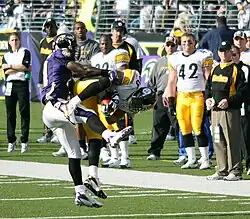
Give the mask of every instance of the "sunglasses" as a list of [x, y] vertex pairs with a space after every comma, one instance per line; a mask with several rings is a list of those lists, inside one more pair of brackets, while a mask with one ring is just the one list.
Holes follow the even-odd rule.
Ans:
[[175, 44], [170, 44], [166, 43], [167, 48], [168, 47], [173, 47], [171, 48], [175, 47]]

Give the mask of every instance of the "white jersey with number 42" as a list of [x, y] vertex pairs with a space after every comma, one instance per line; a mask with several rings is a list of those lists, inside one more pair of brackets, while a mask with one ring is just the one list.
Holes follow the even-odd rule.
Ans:
[[203, 49], [197, 49], [195, 52], [188, 56], [185, 56], [182, 51], [177, 52], [169, 56], [169, 63], [168, 65], [169, 69], [173, 69], [177, 71], [177, 91], [180, 92], [189, 92], [204, 91], [205, 89], [205, 76], [203, 72], [203, 67], [214, 64], [213, 63], [213, 55], [211, 51]]

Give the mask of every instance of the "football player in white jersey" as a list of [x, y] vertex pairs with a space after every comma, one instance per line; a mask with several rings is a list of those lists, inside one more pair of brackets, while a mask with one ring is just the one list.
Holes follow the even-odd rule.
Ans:
[[169, 74], [168, 85], [164, 92], [163, 99], [164, 104], [169, 107], [171, 113], [175, 114], [175, 98], [176, 100], [176, 115], [183, 137], [183, 141], [188, 157], [188, 162], [181, 167], [182, 169], [191, 168], [197, 168], [194, 144], [194, 140], [192, 134], [192, 129], [196, 136], [201, 155], [201, 164], [200, 169], [206, 169], [210, 167], [208, 153], [208, 140], [204, 133], [202, 124], [204, 120], [204, 93], [206, 80], [210, 73], [213, 62], [213, 53], [207, 50], [196, 49], [196, 40], [193, 34], [186, 33], [181, 38], [181, 43], [183, 50], [175, 53], [169, 57]]
[[238, 31], [234, 33], [234, 39], [233, 37], [234, 43], [234, 45], [238, 47], [239, 48], [241, 53], [240, 56], [240, 62], [241, 60], [244, 64], [249, 65], [250, 65], [250, 49], [247, 48], [247, 37], [245, 32], [241, 31]]

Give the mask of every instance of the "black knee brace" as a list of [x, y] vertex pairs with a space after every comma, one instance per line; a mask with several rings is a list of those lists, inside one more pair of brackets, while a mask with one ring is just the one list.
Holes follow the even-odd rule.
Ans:
[[91, 139], [89, 140], [88, 151], [88, 156], [89, 166], [94, 165], [94, 166], [98, 166], [99, 162], [100, 148], [101, 150], [102, 144], [102, 140], [98, 139]]
[[194, 147], [194, 141], [192, 133], [191, 134], [183, 135], [183, 143], [185, 148], [188, 147]]

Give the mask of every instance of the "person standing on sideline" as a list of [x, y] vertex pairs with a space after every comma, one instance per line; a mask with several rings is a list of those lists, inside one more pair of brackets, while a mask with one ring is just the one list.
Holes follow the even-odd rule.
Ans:
[[[39, 73], [39, 77], [38, 88], [41, 90], [43, 88], [44, 84], [44, 78], [46, 78], [48, 73], [46, 69], [44, 69], [44, 63], [47, 58], [52, 52], [54, 40], [55, 35], [56, 37], [57, 31], [57, 27], [56, 22], [53, 18], [49, 18], [44, 22], [43, 27], [43, 32], [47, 33], [46, 34], [46, 38], [45, 36], [40, 42], [40, 49], [41, 61], [41, 65]], [[53, 132], [45, 126], [44, 127], [44, 131], [43, 136], [37, 139], [36, 142], [40, 143], [44, 143], [52, 141], [54, 142], [56, 137], [54, 139], [53, 136]]]
[[22, 135], [20, 139], [21, 143], [21, 153], [24, 153], [28, 151], [28, 145], [30, 122], [30, 109], [29, 88], [30, 70], [31, 58], [31, 54], [29, 50], [25, 48], [20, 47], [20, 37], [19, 33], [15, 32], [10, 34], [9, 39], [9, 43], [11, 50], [3, 55], [2, 65], [6, 78], [5, 100], [7, 116], [7, 128], [8, 148], [8, 152], [12, 152], [15, 151], [17, 143], [17, 138], [15, 134], [16, 124], [16, 107], [18, 101], [19, 103], [19, 110], [21, 117], [21, 131]]
[[250, 80], [250, 66], [245, 64], [241, 61], [240, 60], [240, 49], [234, 45], [232, 47], [232, 59], [233, 61], [236, 65], [238, 67], [243, 71], [245, 76], [246, 82], [248, 85], [248, 92], [241, 108], [241, 124], [243, 132], [244, 139], [242, 151], [243, 156], [246, 161], [246, 165], [247, 175], [250, 175], [250, 106], [250, 98], [249, 96], [250, 92], [250, 88], [249, 84]]
[[177, 51], [177, 40], [173, 37], [167, 37], [164, 46], [166, 51], [166, 55], [159, 59], [155, 64], [149, 79], [149, 86], [153, 88], [157, 91], [157, 101], [154, 107], [153, 112], [153, 128], [152, 133], [151, 146], [148, 150], [149, 155], [146, 160], [160, 160], [161, 151], [163, 148], [164, 143], [170, 127], [170, 120], [168, 114], [168, 108], [164, 107], [162, 100], [162, 95], [164, 91], [167, 86], [168, 76], [168, 68], [167, 70], [168, 62], [168, 56], [172, 54]]
[[240, 119], [240, 111], [247, 87], [243, 71], [236, 66], [232, 61], [232, 55], [231, 44], [226, 41], [221, 43], [218, 53], [221, 61], [211, 72], [207, 80], [205, 94], [206, 106], [208, 110], [211, 110], [212, 129], [217, 166], [216, 171], [213, 175], [207, 177], [208, 180], [217, 180], [236, 181], [242, 179], [241, 149], [239, 142], [243, 135], [242, 132]]

